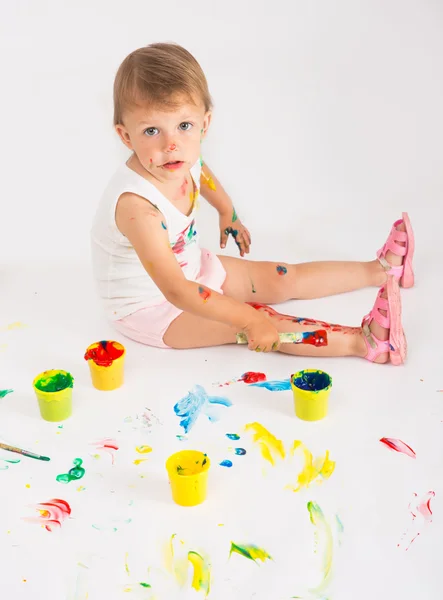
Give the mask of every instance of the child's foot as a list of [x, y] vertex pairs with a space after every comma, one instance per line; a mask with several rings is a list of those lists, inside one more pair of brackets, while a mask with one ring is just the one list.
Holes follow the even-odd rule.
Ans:
[[391, 231], [385, 244], [377, 253], [377, 257], [384, 269], [387, 275], [393, 275], [400, 283], [404, 287], [412, 287], [414, 283], [414, 275], [412, 267], [412, 262], [414, 250], [414, 236], [410, 221], [407, 213], [402, 213], [402, 218], [393, 224]]
[[364, 357], [372, 362], [385, 363], [390, 359], [393, 364], [398, 365], [403, 363], [406, 357], [407, 347], [401, 321], [401, 305], [398, 281], [392, 276], [388, 276], [387, 285], [379, 290], [375, 304], [371, 312], [362, 319], [362, 333], [367, 351]]

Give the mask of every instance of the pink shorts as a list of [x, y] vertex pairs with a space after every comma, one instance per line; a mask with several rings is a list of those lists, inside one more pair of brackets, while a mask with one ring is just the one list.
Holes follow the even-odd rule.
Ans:
[[[133, 313], [113, 323], [114, 327], [122, 334], [131, 339], [144, 344], [161, 348], [170, 348], [163, 341], [163, 337], [169, 326], [183, 311], [167, 301], [165, 301], [160, 304], [144, 308]], [[226, 272], [218, 256], [205, 249], [201, 249], [201, 267], [200, 272], [195, 281], [204, 285], [214, 291], [223, 294], [222, 286], [226, 277]]]

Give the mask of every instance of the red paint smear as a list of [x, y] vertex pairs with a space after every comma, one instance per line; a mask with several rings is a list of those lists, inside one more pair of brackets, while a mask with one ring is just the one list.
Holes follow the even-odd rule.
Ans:
[[397, 452], [402, 453], [415, 459], [416, 455], [415, 451], [408, 445], [402, 441], [397, 439], [391, 438], [386, 438], [384, 437], [380, 439], [380, 443], [381, 442], [391, 449]]
[[308, 345], [313, 345], [316, 347], [322, 347], [328, 345], [327, 332], [324, 330], [319, 330], [312, 332], [308, 332], [304, 334], [303, 342], [301, 343]]
[[102, 341], [95, 347], [91, 348], [86, 352], [84, 356], [85, 360], [93, 360], [97, 365], [104, 366], [110, 366], [113, 362], [115, 360], [121, 356], [124, 352], [124, 348], [117, 348], [112, 341]]
[[246, 372], [241, 376], [240, 381], [242, 381], [247, 384], [255, 383], [258, 382], [262, 381], [266, 381], [266, 376], [264, 373], [256, 372]]
[[201, 286], [199, 286], [198, 291], [199, 295], [202, 297], [204, 302], [206, 302], [211, 295], [211, 292]]
[[95, 446], [97, 450], [102, 450], [110, 454], [113, 466], [115, 463], [115, 453], [113, 453], [119, 449], [116, 439], [107, 438], [91, 443]]
[[52, 532], [55, 530], [60, 528], [62, 523], [71, 513], [71, 508], [67, 501], [59, 499], [51, 499], [50, 501], [43, 503], [37, 504], [35, 508], [41, 514], [37, 517], [32, 517], [24, 519], [29, 522], [45, 524], [44, 525], [47, 531]]
[[184, 195], [186, 194], [187, 187], [188, 185], [188, 181], [186, 177], [184, 180], [184, 181], [181, 186], [180, 189], [181, 194]]
[[[430, 503], [433, 497], [435, 497], [435, 491], [429, 491], [424, 495], [420, 501], [417, 501], [418, 495], [415, 493], [413, 494], [414, 498], [409, 505], [408, 508], [412, 517], [412, 521], [414, 525], [418, 514], [420, 514], [423, 520], [423, 526], [427, 524], [432, 522], [432, 512], [431, 508]], [[420, 536], [422, 532], [420, 530], [416, 530], [416, 534], [412, 538], [408, 546], [405, 550], [407, 551], [415, 540]], [[402, 537], [403, 539], [408, 532], [405, 532]], [[399, 547], [401, 545], [401, 541], [397, 546]]]

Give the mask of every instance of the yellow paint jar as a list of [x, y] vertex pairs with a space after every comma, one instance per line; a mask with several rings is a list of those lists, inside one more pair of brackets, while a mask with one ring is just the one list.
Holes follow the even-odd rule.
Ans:
[[123, 384], [124, 378], [124, 367], [125, 349], [123, 345], [115, 341], [101, 341], [91, 344], [87, 349], [84, 357], [88, 362], [93, 386], [97, 389], [103, 391], [110, 391], [118, 388]]
[[184, 450], [171, 455], [166, 462], [166, 468], [168, 473], [173, 499], [176, 504], [183, 506], [194, 506], [203, 503], [207, 495], [207, 484], [210, 461], [206, 454], [198, 451], [190, 450]]
[[294, 400], [295, 412], [298, 418], [307, 421], [315, 421], [323, 419], [327, 415], [328, 409], [328, 400], [332, 384], [332, 379], [330, 375], [320, 370], [312, 369], [308, 369], [297, 372], [290, 377]]
[[33, 386], [39, 405], [41, 415], [44, 420], [54, 422], [60, 422], [70, 417], [72, 413], [72, 404], [73, 378], [71, 374], [62, 370], [47, 370], [36, 376], [33, 382]]

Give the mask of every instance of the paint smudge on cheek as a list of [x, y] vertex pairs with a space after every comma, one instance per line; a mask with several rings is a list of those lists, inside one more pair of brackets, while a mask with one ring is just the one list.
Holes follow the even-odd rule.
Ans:
[[244, 383], [249, 384], [265, 381], [266, 381], [266, 376], [264, 373], [258, 372], [245, 372], [241, 377], [239, 381], [243, 381]]
[[287, 274], [287, 269], [286, 267], [281, 265], [277, 265], [276, 270], [279, 276], [283, 276]]
[[221, 465], [219, 466], [230, 468], [234, 465], [233, 464], [231, 460], [225, 459], [219, 463]]
[[405, 538], [411, 540], [405, 549], [407, 551], [415, 540], [421, 535], [425, 527], [432, 522], [431, 500], [435, 497], [435, 491], [430, 491], [420, 497], [415, 493], [413, 494], [413, 498], [408, 507], [408, 509], [412, 518], [412, 523], [409, 529], [405, 531], [396, 547], [400, 547], [403, 545]]
[[256, 422], [245, 425], [245, 430], [254, 432], [253, 441], [258, 443], [263, 458], [268, 461], [271, 465], [275, 466], [275, 459], [278, 457], [284, 460], [285, 456], [285, 450], [282, 441], [278, 439], [262, 425], [259, 423]]
[[203, 287], [204, 286], [199, 286], [198, 288], [198, 292], [200, 296], [203, 300], [205, 302], [211, 297], [211, 293], [208, 289]]
[[216, 405], [221, 405], [227, 407], [231, 406], [232, 402], [227, 398], [219, 396], [212, 396], [208, 395], [204, 388], [197, 384], [189, 393], [175, 404], [174, 411], [177, 416], [181, 418], [180, 425], [183, 428], [186, 435], [194, 425], [200, 414], [204, 413], [211, 422], [217, 421], [219, 417], [216, 411]]
[[264, 562], [267, 560], [272, 560], [272, 557], [264, 549], [252, 544], [246, 544], [242, 545], [231, 542], [231, 546], [230, 550], [229, 557], [234, 553], [238, 554], [243, 557], [253, 561], [257, 563], [258, 559], [259, 561]]
[[74, 467], [69, 470], [67, 474], [61, 474], [56, 477], [56, 480], [61, 483], [65, 483], [66, 484], [72, 481], [80, 479], [85, 475], [85, 470], [82, 466], [83, 461], [79, 457], [73, 460]]
[[91, 445], [94, 445], [96, 449], [106, 452], [111, 456], [111, 460], [113, 465], [115, 464], [115, 453], [119, 448], [116, 440], [111, 438], [105, 438], [95, 442], [91, 442]]
[[414, 450], [409, 446], [402, 441], [398, 439], [392, 438], [387, 438], [383, 437], [379, 441], [392, 450], [396, 452], [402, 453], [414, 459], [416, 458], [416, 454]]
[[7, 394], [13, 393], [14, 390], [12, 389], [3, 389], [5, 390], [0, 390], [0, 398], [4, 398]]
[[39, 514], [39, 516], [23, 518], [27, 522], [41, 524], [47, 531], [52, 532], [60, 528], [63, 522], [71, 513], [71, 508], [67, 501], [59, 499], [53, 499], [47, 502], [38, 504], [34, 507]]

